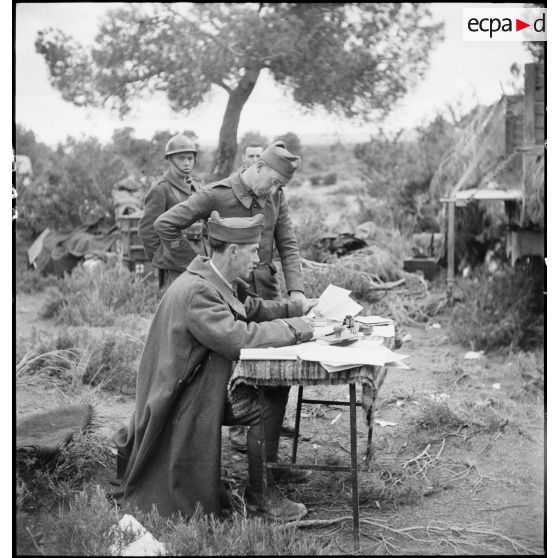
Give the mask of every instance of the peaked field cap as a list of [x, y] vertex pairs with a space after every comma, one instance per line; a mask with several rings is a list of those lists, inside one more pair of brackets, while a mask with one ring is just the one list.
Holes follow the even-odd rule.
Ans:
[[260, 157], [267, 165], [287, 179], [290, 180], [294, 174], [295, 170], [301, 165], [301, 158], [289, 152], [282, 141], [277, 141], [266, 148], [262, 153]]
[[213, 211], [208, 221], [208, 230], [210, 238], [228, 243], [245, 244], [259, 244], [264, 224], [264, 216], [260, 214], [247, 218], [239, 217], [221, 218], [217, 211]]

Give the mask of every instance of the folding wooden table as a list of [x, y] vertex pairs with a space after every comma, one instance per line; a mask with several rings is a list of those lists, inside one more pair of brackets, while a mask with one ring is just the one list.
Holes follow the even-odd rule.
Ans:
[[[234, 410], [242, 413], [244, 404], [249, 404], [250, 398], [249, 392], [258, 387], [299, 386], [295, 420], [295, 431], [290, 465], [286, 463], [266, 462], [263, 421], [261, 433], [262, 439], [262, 459], [264, 466], [264, 495], [266, 488], [267, 477], [266, 470], [276, 468], [340, 471], [351, 472], [352, 481], [353, 533], [354, 550], [358, 551], [360, 547], [359, 527], [358, 480], [356, 406], [362, 406], [365, 414], [368, 430], [366, 461], [370, 463], [372, 451], [372, 438], [375, 400], [385, 377], [387, 369], [381, 366], [361, 366], [329, 374], [319, 362], [296, 360], [241, 360], [237, 362], [229, 384], [229, 394]], [[350, 407], [351, 466], [307, 464], [296, 463], [302, 403], [310, 404], [345, 405]], [[303, 394], [304, 386], [316, 386], [319, 385], [349, 385], [349, 402], [314, 399], [304, 399]], [[362, 396], [360, 402], [356, 400], [356, 383], [362, 384]], [[386, 338], [386, 344], [392, 345], [393, 338]], [[264, 395], [259, 391], [260, 400]]]

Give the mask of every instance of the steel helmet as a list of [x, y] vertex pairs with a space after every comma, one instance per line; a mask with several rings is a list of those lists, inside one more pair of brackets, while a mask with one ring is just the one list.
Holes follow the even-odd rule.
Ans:
[[195, 143], [191, 139], [186, 136], [182, 134], [178, 134], [169, 139], [166, 145], [165, 152], [165, 158], [169, 158], [167, 157], [178, 153], [191, 152], [197, 155], [197, 151]]

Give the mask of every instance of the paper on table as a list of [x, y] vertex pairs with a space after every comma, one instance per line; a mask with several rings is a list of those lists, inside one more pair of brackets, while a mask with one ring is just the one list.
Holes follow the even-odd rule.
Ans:
[[263, 348], [241, 348], [240, 353], [240, 360], [297, 360], [297, 345], [292, 346]]
[[389, 324], [391, 325], [373, 326], [373, 333], [371, 334], [383, 337], [394, 337], [395, 335], [395, 328], [393, 324]]
[[348, 347], [338, 347], [315, 343], [310, 343], [300, 346], [298, 353], [299, 358], [310, 361], [324, 362], [334, 366], [356, 364], [382, 366], [386, 363], [391, 362], [397, 362], [407, 357], [395, 353], [383, 346], [368, 347], [358, 346], [358, 342]]
[[329, 319], [342, 321], [345, 316], [348, 315], [354, 316], [363, 308], [348, 296], [351, 291], [329, 284], [319, 298], [318, 302], [314, 308], [309, 312], [308, 316], [315, 316], [317, 311], [321, 315]]
[[349, 297], [347, 297], [340, 301], [334, 306], [323, 312], [323, 315], [332, 320], [337, 320], [342, 321], [347, 315], [354, 316], [360, 312], [364, 308]]
[[314, 328], [313, 337], [313, 339], [317, 339], [329, 334], [333, 333], [334, 329], [334, 325], [329, 325], [325, 326], [318, 326]]

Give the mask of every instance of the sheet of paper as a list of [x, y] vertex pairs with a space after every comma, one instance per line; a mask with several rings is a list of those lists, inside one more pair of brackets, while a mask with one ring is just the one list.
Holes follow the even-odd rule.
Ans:
[[325, 326], [314, 327], [313, 339], [317, 339], [329, 334], [333, 333], [334, 327], [333, 325], [329, 325]]
[[353, 368], [359, 367], [361, 365], [353, 365], [355, 364], [347, 365], [336, 365], [329, 363], [324, 362], [320, 362], [321, 365], [325, 368], [328, 373], [333, 373]]
[[351, 291], [329, 284], [319, 298], [317, 305], [309, 312], [308, 316], [314, 316], [318, 314], [332, 320], [341, 321], [348, 315], [354, 316], [363, 308], [348, 296]]
[[351, 291], [329, 284], [328, 286], [319, 297], [318, 302], [314, 308], [315, 309], [322, 313], [332, 307], [336, 305], [339, 301], [344, 299], [349, 296]]
[[360, 312], [364, 308], [349, 297], [347, 297], [337, 302], [337, 304], [323, 312], [323, 315], [329, 319], [334, 320], [342, 321], [347, 315], [354, 316]]
[[298, 356], [297, 344], [292, 346], [274, 348], [241, 348], [240, 353], [240, 360], [297, 360]]
[[395, 335], [395, 328], [393, 324], [389, 324], [391, 325], [373, 326], [372, 330], [372, 334], [377, 336], [386, 337], [394, 337]]
[[358, 346], [359, 342], [347, 347], [337, 347], [321, 343], [310, 343], [301, 345], [298, 354], [300, 359], [311, 361], [324, 362], [336, 366], [354, 364], [361, 364], [381, 366], [389, 362], [397, 362], [407, 357], [395, 353], [383, 346]]

